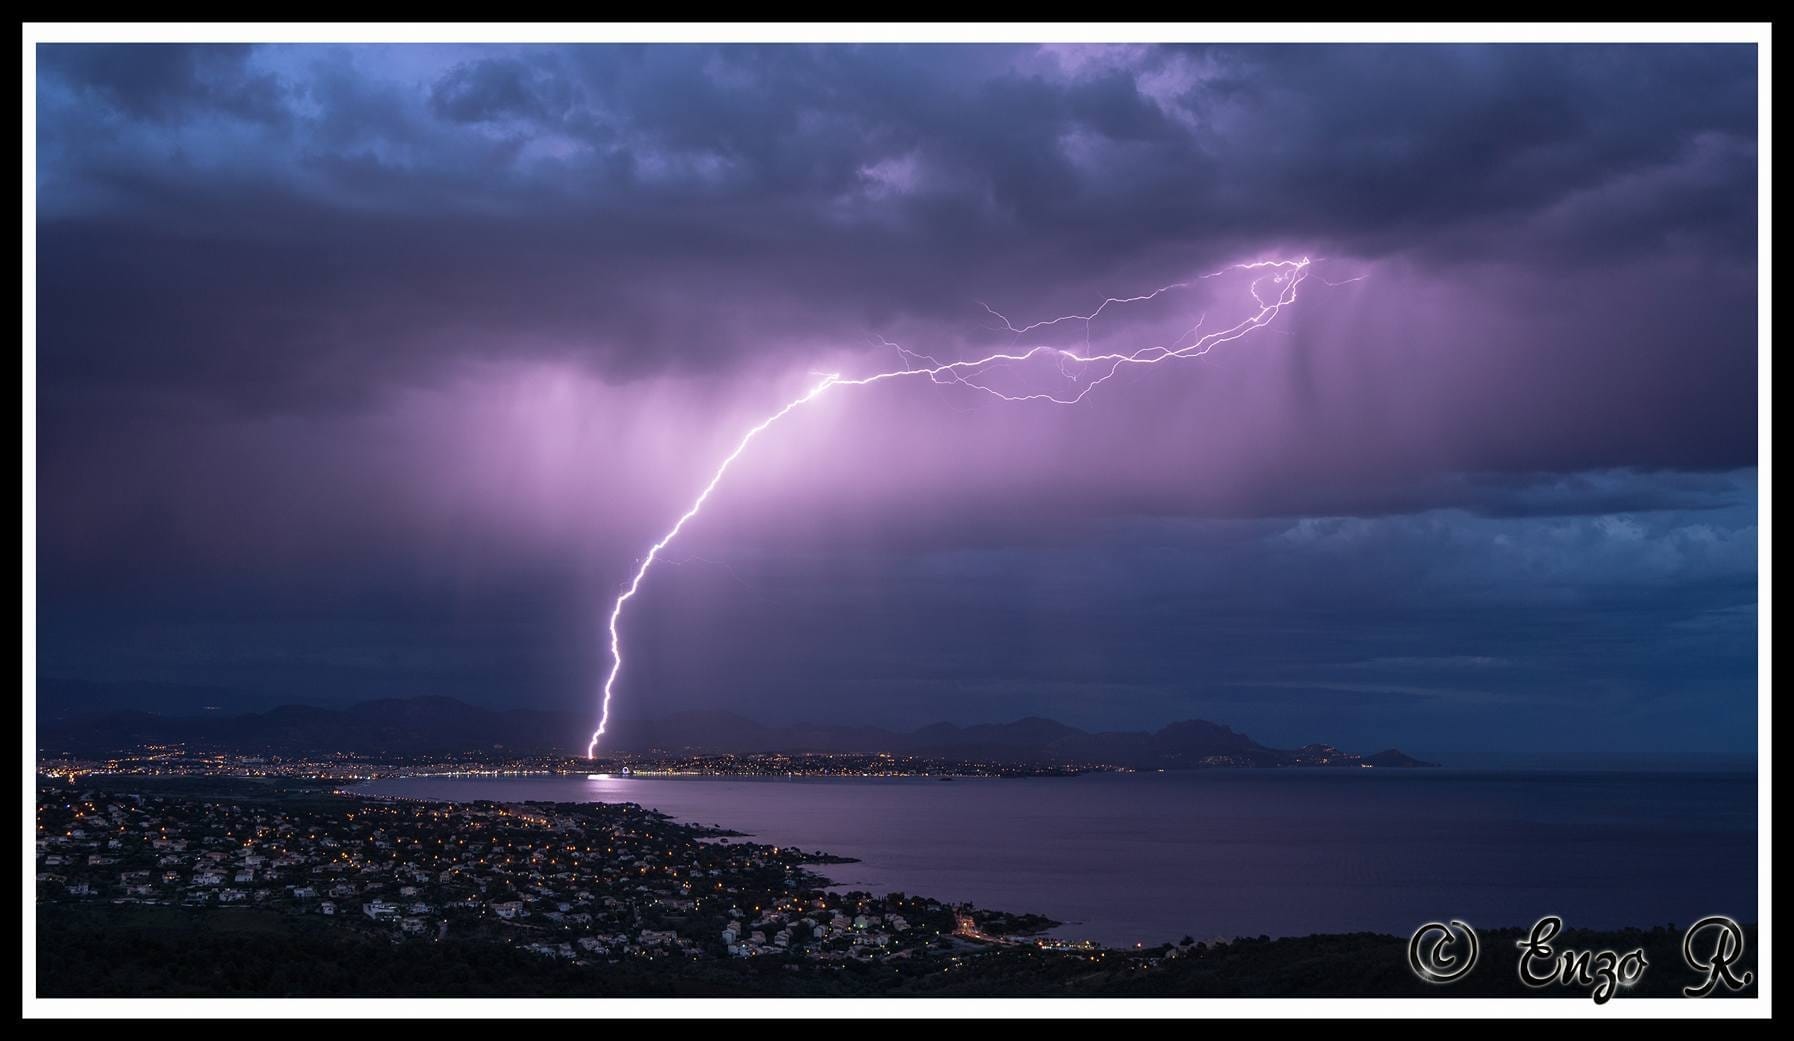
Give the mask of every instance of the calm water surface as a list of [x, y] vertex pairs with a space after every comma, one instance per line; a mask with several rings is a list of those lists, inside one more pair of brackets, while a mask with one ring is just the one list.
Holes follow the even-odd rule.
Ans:
[[1709, 913], [1756, 920], [1756, 779], [1750, 774], [1519, 773], [1306, 770], [1112, 774], [1030, 779], [891, 779], [403, 778], [361, 785], [363, 792], [455, 800], [635, 802], [689, 823], [722, 825], [770, 842], [859, 858], [860, 863], [819, 866], [839, 887], [910, 893], [1011, 911], [1042, 913], [1065, 923], [1057, 934], [1115, 944], [1223, 936], [1372, 930], [1405, 935], [1426, 920], [1456, 917], [1481, 927], [1529, 924], [1546, 913], [1561, 914], [1569, 924], [1604, 928], [1690, 922]]

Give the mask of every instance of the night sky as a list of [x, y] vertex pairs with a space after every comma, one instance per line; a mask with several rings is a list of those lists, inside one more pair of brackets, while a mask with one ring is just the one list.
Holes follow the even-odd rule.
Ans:
[[[609, 600], [743, 432], [829, 372], [863, 375], [903, 364], [891, 342], [946, 360], [1014, 346], [986, 306], [1024, 325], [1270, 256], [1320, 258], [1300, 300], [1269, 327], [1198, 359], [1124, 372], [1072, 410], [915, 381], [826, 395], [757, 442], [631, 605], [619, 716], [724, 708], [767, 722], [973, 723], [1042, 715], [1089, 728], [1146, 728], [1193, 716], [1225, 722], [1268, 744], [1402, 749], [1457, 765], [1748, 764], [1756, 748], [1756, 54], [1743, 46], [832, 47], [42, 46], [37, 49], [37, 590], [40, 711], [92, 702], [178, 712], [438, 694], [489, 705], [595, 710]], [[1219, 278], [1020, 339], [1082, 349], [1128, 349], [1251, 312], [1244, 280]], [[1052, 367], [1016, 366], [1008, 387], [1067, 381]]]

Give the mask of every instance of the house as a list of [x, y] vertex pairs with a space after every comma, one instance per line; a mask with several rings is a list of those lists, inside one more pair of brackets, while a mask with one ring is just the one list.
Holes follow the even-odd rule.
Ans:
[[490, 904], [491, 909], [499, 917], [506, 920], [527, 916], [523, 903], [517, 900], [495, 901]]
[[327, 916], [334, 916], [337, 909], [335, 903], [329, 901], [325, 901], [320, 904], [319, 909], [320, 913]]
[[369, 918], [375, 920], [387, 920], [397, 917], [399, 907], [377, 899], [363, 904], [363, 913]]

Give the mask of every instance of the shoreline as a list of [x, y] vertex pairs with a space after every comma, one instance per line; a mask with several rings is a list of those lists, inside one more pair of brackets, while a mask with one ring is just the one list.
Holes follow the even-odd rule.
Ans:
[[[794, 830], [782, 826], [784, 801], [766, 802], [752, 795], [752, 786], [734, 785], [735, 794], [713, 801], [700, 786], [671, 785], [657, 790], [671, 802], [647, 798], [622, 783], [614, 792], [571, 792], [565, 789], [585, 787], [574, 777], [443, 777], [425, 775], [350, 782], [204, 778], [94, 778], [110, 788], [147, 786], [159, 789], [207, 792], [229, 788], [253, 791], [275, 788], [307, 788], [341, 798], [442, 805], [482, 802], [511, 804], [542, 803], [582, 806], [632, 805], [715, 841], [777, 842], [818, 852], [806, 854], [806, 862], [819, 870], [817, 885], [832, 892], [913, 893], [947, 894], [947, 900], [989, 907], [1023, 906], [1058, 924], [1041, 926], [1053, 942], [1090, 944], [1112, 950], [1145, 950], [1189, 933], [1214, 939], [1250, 936], [1293, 938], [1321, 935], [1394, 934], [1406, 919], [1384, 913], [1322, 914], [1309, 921], [1292, 921], [1288, 909], [1267, 903], [1272, 916], [1264, 919], [1249, 913], [1258, 904], [1171, 900], [1163, 917], [1154, 912], [1145, 894], [1153, 889], [1124, 894], [1116, 905], [1075, 893], [1063, 893], [1069, 899], [1055, 904], [1053, 874], [1044, 874], [1015, 895], [1001, 882], [1004, 842], [1015, 839], [1012, 828], [1002, 830], [995, 861], [986, 866], [980, 854], [969, 855], [963, 845], [957, 850], [943, 848], [946, 859], [927, 858], [920, 862], [908, 855], [908, 847], [892, 845], [892, 834], [862, 820], [842, 834], [821, 824], [821, 819], [804, 816], [806, 807], [846, 806], [860, 801], [842, 794], [822, 794], [835, 786], [889, 792], [872, 803], [872, 817], [896, 807], [911, 807], [903, 827], [915, 827], [914, 809], [946, 808], [958, 805], [953, 789], [916, 778], [806, 778], [630, 777], [651, 784], [672, 781], [795, 781], [791, 788], [817, 792], [791, 806], [807, 824]], [[1331, 793], [1336, 805], [1380, 808], [1384, 801], [1377, 791], [1431, 790], [1433, 780], [1449, 780], [1460, 771], [1428, 771], [1414, 775], [1426, 779], [1388, 787], [1352, 770], [1364, 780], [1343, 786], [1272, 770], [1240, 769], [1126, 775], [1091, 775], [1086, 783], [1111, 793], [1096, 799], [1094, 805], [1133, 802], [1132, 783], [1135, 778], [1164, 793], [1155, 800], [1184, 798], [1176, 792], [1200, 793], [1209, 789], [1200, 781], [1213, 780], [1222, 784], [1215, 796], [1231, 805], [1236, 793], [1257, 793], [1260, 810], [1309, 803], [1306, 795], [1293, 804], [1287, 800], [1298, 792]], [[1595, 905], [1570, 905], [1571, 916], [1604, 928], [1643, 922], [1671, 920], [1683, 912], [1668, 906], [1642, 914], [1601, 914]], [[998, 794], [1007, 786], [975, 786], [962, 793], [988, 792], [992, 798], [981, 800], [982, 813], [1007, 806], [1058, 806], [1057, 785], [1034, 790], [1050, 802], [1040, 805], [1036, 796], [1024, 795], [1019, 803]], [[1525, 787], [1510, 787], [1508, 798], [1523, 799], [1528, 806], [1535, 797], [1525, 791], [1538, 781], [1563, 776], [1480, 771], [1461, 774], [1471, 780], [1509, 781]], [[389, 785], [430, 786], [437, 781], [452, 788], [486, 789], [478, 797], [458, 791], [414, 793], [377, 791]], [[1526, 907], [1504, 916], [1476, 912], [1474, 903], [1470, 905], [1472, 920], [1521, 922]], [[1487, 900], [1493, 891], [1487, 879], [1467, 883], [1465, 895]], [[1653, 891], [1640, 887], [1637, 900], [1624, 900], [1608, 905], [1624, 913], [1628, 906], [1645, 907]], [[1736, 908], [1734, 916], [1747, 917], [1752, 913], [1752, 901], [1712, 901], [1715, 907]], [[1621, 781], [1636, 775], [1576, 774], [1568, 776], [1598, 781]], [[1460, 797], [1448, 788], [1427, 801], [1438, 806]], [[1162, 888], [1162, 861], [1145, 878], [1149, 885]], [[844, 852], [835, 852], [838, 834], [852, 835]], [[1212, 902], [1225, 920], [1210, 921], [1205, 909]], [[745, 822], [724, 806], [750, 811]], [[1155, 781], [1177, 782], [1177, 788], [1166, 789]], [[1721, 774], [1715, 777], [1740, 779], [1749, 775]], [[1128, 854], [1117, 852], [1114, 857], [1125, 862]], [[830, 864], [849, 870], [827, 870]], [[1251, 783], [1263, 779], [1270, 787]], [[906, 782], [888, 786], [880, 781]], [[1659, 786], [1669, 778], [1657, 778]]]
[[[432, 977], [418, 968], [450, 957], [491, 986], [538, 996], [773, 993], [807, 996], [937, 995], [1244, 996], [1425, 996], [1431, 989], [1408, 971], [1408, 942], [1388, 930], [1314, 930], [1286, 936], [1236, 935], [1128, 945], [1055, 935], [1062, 918], [836, 882], [815, 867], [860, 862], [816, 849], [769, 845], [738, 829], [692, 822], [635, 801], [574, 802], [539, 798], [459, 798], [359, 791], [367, 784], [212, 782], [113, 783], [69, 797], [61, 784], [38, 788], [42, 832], [37, 906], [40, 964], [60, 965], [56, 985], [72, 995], [427, 995]], [[1651, 964], [1674, 968], [1676, 927], [1590, 929], [1571, 919], [1564, 942], [1649, 951]], [[1479, 926], [1490, 961], [1507, 961], [1523, 926]], [[93, 854], [83, 851], [134, 831], [156, 838], [161, 852]], [[1520, 995], [1510, 966], [1448, 996]], [[162, 963], [172, 949], [231, 970], [196, 981]], [[194, 865], [158, 885], [155, 872], [128, 870], [145, 856]], [[244, 820], [269, 839], [264, 853], [228, 836]], [[490, 847], [441, 861], [431, 850], [477, 840]], [[284, 950], [313, 951], [296, 982]], [[81, 836], [83, 815], [110, 820], [106, 830]], [[328, 897], [344, 903], [335, 919], [316, 905]], [[253, 865], [229, 891], [229, 875]], [[198, 878], [215, 863], [219, 879]]]

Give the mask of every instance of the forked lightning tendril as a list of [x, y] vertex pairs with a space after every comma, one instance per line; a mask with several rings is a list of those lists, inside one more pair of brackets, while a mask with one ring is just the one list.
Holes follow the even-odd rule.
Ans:
[[[1044, 346], [992, 354], [978, 359], [945, 363], [894, 344], [905, 362], [905, 368], [849, 379], [837, 374], [824, 374], [819, 383], [748, 430], [714, 471], [691, 505], [644, 555], [625, 590], [614, 600], [608, 620], [610, 664], [602, 689], [601, 718], [588, 746], [588, 758], [593, 758], [608, 723], [610, 705], [623, 662], [620, 625], [626, 605], [635, 597], [659, 556], [697, 515], [733, 465], [758, 436], [786, 416], [833, 388], [866, 386], [907, 377], [924, 377], [935, 383], [961, 385], [1007, 401], [1074, 405], [1125, 367], [1199, 357], [1268, 323], [1295, 300], [1298, 287], [1312, 273], [1310, 257], [1291, 260], [1266, 260], [1236, 264], [1199, 277], [1206, 280], [1232, 271], [1264, 271], [1250, 282], [1250, 292], [1258, 308], [1254, 314], [1229, 328], [1199, 335], [1202, 320], [1170, 345], [1142, 347], [1130, 353], [1091, 354]], [[1081, 384], [1075, 394], [1065, 396], [1049, 393], [1007, 394], [980, 379], [991, 368], [1027, 362], [1042, 355], [1053, 355], [1063, 375]], [[1090, 325], [1110, 307], [1153, 300], [1163, 294], [1191, 286], [1181, 281], [1138, 296], [1107, 299], [1087, 315], [1067, 315], [1018, 327], [986, 304], [984, 309], [1001, 322], [1001, 329], [1018, 337], [1052, 326], [1082, 322], [1088, 336]], [[1260, 288], [1267, 281], [1277, 288], [1268, 301]], [[1100, 374], [1091, 380], [1079, 379], [1093, 365]]]

